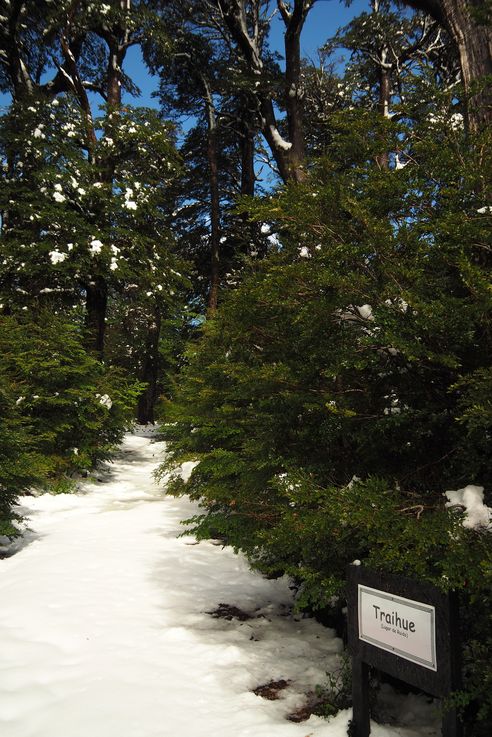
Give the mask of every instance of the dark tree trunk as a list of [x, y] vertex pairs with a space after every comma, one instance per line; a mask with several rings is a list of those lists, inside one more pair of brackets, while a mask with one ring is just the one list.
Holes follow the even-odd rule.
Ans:
[[467, 92], [471, 94], [468, 110], [470, 129], [477, 131], [492, 123], [492, 87], [491, 80], [475, 93], [473, 89], [474, 83], [479, 83], [482, 78], [488, 75], [492, 76], [492, 28], [478, 25], [470, 12], [472, 3], [467, 4], [462, 0], [442, 0], [447, 24], [451, 34], [458, 46], [464, 85]]
[[[391, 96], [391, 82], [390, 69], [385, 65], [386, 57], [386, 49], [383, 49], [380, 54], [380, 65], [378, 70], [379, 82], [379, 89], [378, 110], [383, 118], [388, 118]], [[387, 151], [384, 151], [376, 157], [376, 161], [380, 169], [389, 169], [389, 155]]]
[[[99, 275], [87, 286], [86, 322], [88, 333], [87, 343], [89, 348], [97, 354], [101, 361], [104, 356], [107, 308], [108, 304], [108, 284], [104, 276]], [[121, 87], [120, 83], [121, 67], [126, 51], [116, 39], [110, 37], [106, 39], [109, 49], [109, 58], [106, 82], [108, 107], [113, 111], [118, 111], [121, 106]], [[111, 154], [94, 162], [98, 171], [97, 178], [111, 185], [114, 179], [115, 163]], [[87, 96], [81, 84], [79, 100], [82, 108], [86, 113], [86, 120], [90, 115], [90, 106], [86, 107], [84, 99], [87, 100]], [[105, 130], [106, 135], [111, 134], [113, 125], [117, 124], [112, 117]], [[78, 76], [78, 70], [74, 69], [74, 75]], [[79, 91], [76, 84], [75, 89]]]
[[[280, 176], [284, 182], [300, 182], [306, 179], [305, 162], [305, 151], [302, 121], [302, 93], [300, 81], [300, 36], [307, 14], [313, 5], [305, 0], [296, 0], [288, 5], [282, 0], [277, 0], [277, 6], [285, 25], [285, 48], [286, 64], [285, 87], [285, 103], [289, 140], [284, 140], [278, 131], [274, 103], [272, 94], [266, 90], [253, 93], [257, 101], [261, 117], [261, 129], [271, 151]], [[259, 82], [263, 77], [265, 72], [261, 52], [259, 24], [253, 23], [254, 29], [252, 33], [248, 21], [248, 10], [252, 10], [255, 17], [259, 17], [260, 0], [254, 0], [249, 4], [244, 0], [215, 0], [229, 32], [250, 71]]]
[[301, 63], [300, 48], [300, 38], [305, 16], [304, 3], [296, 2], [289, 21], [286, 26], [285, 38], [284, 42], [285, 48], [286, 69], [285, 80], [285, 101], [287, 116], [289, 140], [292, 144], [289, 154], [289, 166], [291, 178], [297, 181], [303, 181], [306, 175], [304, 167], [305, 159], [305, 147], [302, 117]]
[[211, 258], [210, 287], [208, 303], [209, 310], [213, 313], [217, 308], [220, 277], [220, 211], [218, 177], [217, 146], [216, 135], [216, 130], [209, 130], [208, 135], [208, 140], [207, 151], [209, 171], [210, 195], [211, 242]]
[[285, 147], [287, 142], [282, 143], [277, 128], [277, 123], [272, 100], [268, 98], [261, 99], [261, 110], [263, 125], [262, 132], [268, 144], [280, 176], [284, 183], [296, 180], [296, 170], [290, 164], [290, 149]]
[[142, 375], [142, 381], [146, 383], [147, 387], [140, 397], [138, 402], [137, 413], [137, 419], [140, 424], [145, 424], [154, 423], [155, 419], [154, 415], [155, 405], [158, 397], [159, 359], [159, 344], [161, 329], [161, 315], [156, 308], [156, 313], [153, 319], [148, 326], [147, 331], [146, 343]]
[[254, 132], [245, 124], [240, 141], [241, 153], [241, 184], [240, 189], [241, 195], [253, 196], [255, 191], [255, 185], [256, 179], [254, 167]]
[[108, 293], [106, 281], [102, 277], [98, 277], [86, 287], [86, 326], [88, 331], [87, 344], [89, 349], [92, 350], [102, 361], [104, 354], [104, 347]]
[[[241, 173], [240, 194], [244, 196], [253, 197], [255, 193], [255, 188], [256, 178], [254, 166], [254, 158], [255, 150], [254, 133], [252, 127], [245, 123], [241, 135], [240, 141], [241, 163]], [[244, 255], [250, 255], [254, 253], [261, 257], [265, 255], [264, 251], [261, 247], [261, 241], [258, 237], [259, 225], [250, 220], [249, 213], [246, 211], [239, 216], [238, 251]]]
[[219, 185], [219, 173], [217, 143], [217, 124], [211, 91], [206, 78], [202, 77], [207, 115], [207, 156], [210, 196], [210, 251], [211, 255], [210, 268], [210, 284], [208, 300], [208, 311], [212, 314], [217, 310], [220, 278], [220, 208]]
[[[482, 0], [403, 0], [409, 5], [428, 13], [441, 23], [449, 32], [458, 50], [459, 54], [463, 81], [466, 92], [470, 95], [468, 115], [470, 127], [474, 131], [482, 129], [492, 122], [492, 83], [480, 85], [480, 80], [487, 76], [492, 74], [492, 27], [479, 24], [473, 12], [483, 5]], [[479, 88], [477, 92], [474, 88], [476, 83]]]

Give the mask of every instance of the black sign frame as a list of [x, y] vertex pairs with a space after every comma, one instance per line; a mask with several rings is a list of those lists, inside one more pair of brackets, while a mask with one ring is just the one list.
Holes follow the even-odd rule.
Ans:
[[[369, 667], [374, 667], [400, 680], [436, 697], [444, 698], [460, 688], [461, 682], [460, 649], [457, 595], [453, 592], [445, 593], [429, 583], [372, 570], [360, 565], [349, 565], [347, 577], [347, 606], [348, 648], [352, 658], [353, 712], [351, 731], [352, 737], [370, 737], [370, 721], [368, 687]], [[390, 594], [426, 604], [435, 607], [435, 626], [437, 670], [432, 670], [360, 639], [359, 635], [358, 590], [359, 584]], [[450, 709], [443, 714], [442, 737], [462, 737], [462, 726], [454, 709]]]

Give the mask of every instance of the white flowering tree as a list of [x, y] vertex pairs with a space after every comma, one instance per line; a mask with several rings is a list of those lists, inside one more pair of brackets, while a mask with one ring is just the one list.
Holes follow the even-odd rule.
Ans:
[[111, 114], [119, 118], [114, 137], [104, 136], [98, 139], [93, 149], [97, 161], [105, 160], [110, 150], [114, 168], [113, 182], [102, 182], [100, 166], [89, 159], [82, 144], [84, 134], [80, 111], [69, 96], [50, 102], [33, 102], [26, 110], [14, 108], [3, 120], [2, 138], [5, 174], [1, 187], [1, 206], [6, 215], [3, 224], [2, 241], [3, 259], [1, 273], [4, 301], [25, 306], [54, 295], [65, 296], [75, 305], [83, 300], [90, 282], [100, 276], [108, 280], [115, 291], [122, 291], [127, 281], [137, 281], [144, 291], [162, 291], [171, 273], [166, 265], [171, 260], [171, 239], [167, 225], [170, 204], [167, 190], [178, 169], [178, 161], [166, 127], [151, 110], [130, 110]]
[[[0, 208], [6, 213], [0, 245], [0, 281], [1, 303], [10, 311], [40, 309], [48, 304], [57, 309], [70, 309], [87, 328], [87, 345], [102, 354], [102, 343], [108, 322], [108, 309], [121, 315], [121, 310], [137, 304], [152, 336], [152, 352], [156, 353], [161, 332], [154, 327], [175, 308], [176, 296], [183, 284], [182, 269], [168, 225], [172, 204], [170, 186], [180, 170], [169, 127], [152, 110], [128, 108], [105, 113], [94, 125], [95, 141], [88, 156], [84, 116], [76, 100], [69, 95], [49, 101], [33, 101], [27, 108], [15, 106], [3, 121], [2, 136], [5, 176], [0, 187]], [[96, 284], [105, 288], [104, 311], [95, 321], [89, 300]], [[140, 357], [135, 370], [141, 374], [146, 361]], [[111, 180], [104, 176], [109, 158], [112, 170]], [[110, 123], [112, 135], [105, 134]]]

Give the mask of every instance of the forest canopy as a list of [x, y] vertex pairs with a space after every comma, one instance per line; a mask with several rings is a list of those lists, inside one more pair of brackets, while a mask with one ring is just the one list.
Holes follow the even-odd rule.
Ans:
[[[188, 522], [198, 538], [216, 538], [247, 555], [252, 565], [269, 576], [290, 575], [300, 608], [321, 612], [343, 608], [346, 565], [356, 558], [378, 569], [424, 579], [441, 588], [461, 592], [464, 690], [454, 696], [469, 737], [489, 737], [492, 720], [491, 617], [492, 395], [491, 253], [492, 245], [492, 5], [490, 0], [359, 0], [350, 5], [345, 26], [334, 28], [330, 15], [335, 2], [268, 0], [64, 0], [0, 0], [0, 87], [6, 103], [0, 122], [1, 183], [0, 188], [0, 534], [12, 538], [19, 532], [18, 496], [35, 487], [65, 493], [112, 452], [132, 422], [158, 423], [169, 449], [160, 473], [172, 494], [186, 494], [200, 503], [200, 513]], [[128, 55], [134, 47], [142, 57], [142, 73], [157, 81], [152, 104], [138, 105], [139, 79], [130, 77]], [[305, 30], [322, 5], [327, 37], [309, 57], [302, 53]], [[192, 461], [192, 475], [185, 483], [178, 469]]]

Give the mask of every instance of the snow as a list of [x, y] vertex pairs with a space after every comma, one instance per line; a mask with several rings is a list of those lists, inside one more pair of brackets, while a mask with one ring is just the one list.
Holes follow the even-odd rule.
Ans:
[[55, 250], [49, 252], [49, 256], [52, 263], [54, 265], [61, 263], [67, 258], [67, 254]]
[[180, 474], [182, 479], [185, 483], [188, 482], [194, 469], [200, 463], [197, 461], [187, 461], [182, 464], [180, 468]]
[[399, 297], [398, 298], [388, 299], [385, 300], [385, 304], [390, 307], [395, 306], [402, 312], [405, 313], [408, 311], [409, 304], [403, 299]]
[[447, 499], [446, 506], [450, 507], [457, 506], [463, 506], [465, 512], [463, 522], [463, 527], [472, 529], [481, 528], [492, 529], [492, 509], [488, 507], [484, 504], [484, 487], [473, 485], [468, 485], [460, 490], [451, 490], [444, 492]]
[[137, 206], [136, 202], [132, 199], [134, 195], [133, 190], [133, 189], [127, 187], [125, 191], [124, 196], [125, 200], [123, 204], [123, 207], [125, 207], [129, 210], [136, 210]]
[[96, 394], [96, 397], [100, 397], [99, 401], [99, 405], [100, 404], [104, 406], [109, 410], [111, 409], [112, 405], [112, 401], [109, 396], [105, 394], [101, 396], [98, 394]]
[[368, 304], [365, 304], [360, 306], [356, 306], [356, 308], [361, 318], [368, 320], [374, 320], [374, 317], [372, 311], [372, 306]]
[[[31, 524], [12, 556], [0, 561], [0, 705], [0, 734], [17, 737], [227, 737], [346, 737], [348, 710], [327, 721], [314, 716], [302, 723], [287, 722], [286, 715], [304, 703], [306, 693], [325, 680], [325, 672], [337, 668], [342, 645], [332, 632], [312, 620], [290, 615], [292, 599], [287, 579], [268, 580], [250, 571], [244, 559], [219, 545], [178, 536], [183, 530], [179, 520], [191, 516], [197, 508], [187, 500], [168, 497], [154, 482], [152, 472], [163, 457], [163, 444], [153, 442], [149, 432], [126, 436], [115, 463], [102, 470], [97, 481], [84, 483], [77, 494], [24, 496], [22, 504]], [[414, 737], [433, 734], [422, 699], [405, 700], [409, 728], [373, 725], [371, 737]], [[280, 678], [291, 682], [276, 701], [268, 701], [251, 692], [255, 687]], [[223, 603], [233, 605], [252, 615], [248, 620], [213, 618], [209, 613]], [[385, 689], [384, 707], [389, 714], [395, 703], [390, 687]]]
[[451, 129], [454, 131], [462, 129], [464, 125], [464, 119], [462, 114], [460, 113], [453, 113], [455, 114], [451, 115], [450, 121]]
[[292, 143], [284, 140], [275, 126], [270, 125], [270, 132], [275, 145], [276, 146], [284, 150], [288, 150], [292, 147]]
[[402, 161], [399, 156], [398, 153], [395, 157], [395, 170], [400, 170], [404, 168], [410, 163], [410, 159], [405, 160], [407, 161]]
[[89, 250], [91, 254], [96, 255], [94, 254], [99, 254], [101, 251], [103, 246], [102, 242], [98, 239], [94, 239], [90, 242], [90, 246]]

